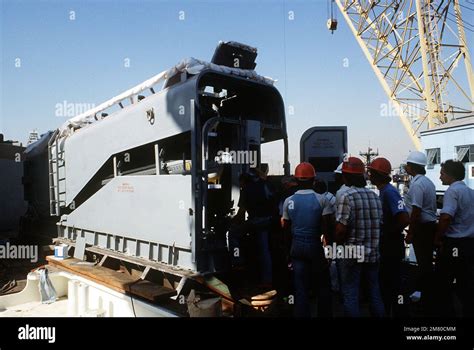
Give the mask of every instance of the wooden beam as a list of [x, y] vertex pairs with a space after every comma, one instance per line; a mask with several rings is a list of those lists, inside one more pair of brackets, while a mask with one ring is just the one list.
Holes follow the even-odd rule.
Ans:
[[175, 290], [138, 278], [138, 279], [131, 276], [102, 266], [86, 264], [80, 260], [72, 258], [61, 260], [56, 259], [52, 256], [47, 256], [46, 259], [51, 266], [55, 267], [80, 276], [110, 288], [121, 293], [135, 295], [154, 302], [161, 298], [168, 298], [176, 294]]

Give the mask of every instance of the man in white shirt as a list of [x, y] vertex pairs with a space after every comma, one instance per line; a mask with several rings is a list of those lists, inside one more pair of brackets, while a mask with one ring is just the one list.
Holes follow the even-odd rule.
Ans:
[[342, 194], [351, 188], [345, 184], [344, 181], [342, 174], [342, 169], [343, 163], [340, 163], [340, 164], [335, 171], [334, 170], [336, 183], [339, 187], [340, 186], [336, 193], [336, 203], [337, 203]]
[[436, 222], [437, 218], [436, 213], [437, 208], [436, 203], [436, 190], [435, 186], [431, 180], [425, 176], [426, 172], [425, 167], [427, 163], [427, 156], [422, 152], [415, 151], [410, 153], [407, 162], [406, 169], [407, 173], [413, 177], [410, 183], [409, 190], [405, 197], [405, 203], [410, 216], [409, 229], [405, 241], [413, 244], [419, 271], [418, 285], [422, 294], [421, 297], [422, 309], [426, 316], [430, 316], [433, 311], [432, 299], [433, 265], [434, 235], [436, 230]]
[[468, 187], [463, 181], [465, 177], [465, 169], [463, 163], [456, 161], [449, 160], [441, 164], [440, 178], [443, 184], [449, 186], [444, 195], [442, 210], [436, 235], [435, 244], [441, 248], [436, 271], [436, 281], [440, 284], [435, 287], [439, 297], [437, 307], [440, 311], [440, 316], [450, 317], [455, 316], [452, 294], [454, 290], [453, 280], [456, 280], [456, 291], [461, 302], [463, 317], [474, 317], [474, 196], [474, 190]]

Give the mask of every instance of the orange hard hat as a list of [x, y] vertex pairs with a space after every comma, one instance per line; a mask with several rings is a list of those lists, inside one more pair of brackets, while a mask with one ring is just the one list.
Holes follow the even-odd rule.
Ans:
[[380, 157], [372, 161], [370, 165], [369, 164], [368, 169], [373, 170], [384, 175], [390, 175], [392, 169], [391, 164], [386, 158]]
[[356, 157], [350, 157], [347, 159], [348, 160], [343, 162], [342, 171], [343, 173], [356, 174], [364, 174], [365, 171], [365, 167], [363, 161]]
[[314, 179], [316, 175], [315, 169], [314, 168], [310, 163], [306, 162], [302, 162], [296, 167], [295, 172], [295, 176], [297, 179], [304, 180]]

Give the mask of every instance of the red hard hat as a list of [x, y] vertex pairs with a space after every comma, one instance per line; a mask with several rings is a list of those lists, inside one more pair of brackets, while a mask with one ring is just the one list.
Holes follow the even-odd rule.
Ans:
[[295, 172], [295, 178], [303, 180], [314, 179], [316, 175], [315, 169], [314, 168], [310, 163], [306, 162], [302, 162], [296, 167]]
[[380, 157], [372, 161], [371, 163], [368, 167], [368, 169], [373, 170], [385, 175], [390, 175], [392, 169], [391, 164], [386, 158]]
[[348, 160], [343, 162], [342, 171], [343, 173], [356, 174], [364, 174], [365, 171], [365, 167], [363, 161], [356, 157], [350, 157], [347, 159]]

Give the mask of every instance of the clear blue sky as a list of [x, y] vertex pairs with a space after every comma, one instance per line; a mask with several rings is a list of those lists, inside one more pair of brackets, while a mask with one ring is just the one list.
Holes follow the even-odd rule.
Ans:
[[[310, 126], [348, 125], [350, 153], [357, 154], [370, 144], [392, 160], [395, 165], [399, 164], [413, 147], [397, 117], [381, 117], [381, 103], [388, 103], [385, 94], [343, 19], [339, 13], [339, 28], [333, 35], [326, 29], [327, 11], [326, 0], [310, 1], [13, 1], [1, 0], [1, 89], [0, 130], [8, 138], [25, 142], [29, 131], [35, 128], [42, 132], [59, 127], [67, 118], [54, 116], [57, 103], [99, 103], [174, 65], [182, 59], [190, 56], [209, 61], [219, 40], [234, 40], [258, 47], [257, 70], [260, 74], [279, 80], [276, 85], [283, 97], [287, 108], [293, 106], [295, 115], [287, 115], [292, 168], [299, 154], [299, 137]], [[289, 20], [287, 11], [293, 11], [295, 20]], [[185, 20], [179, 20], [180, 11], [184, 11]], [[123, 67], [126, 59], [130, 59], [130, 67]], [[70, 20], [71, 11], [75, 12], [75, 20]], [[346, 57], [349, 63], [348, 67], [342, 66]], [[22, 67], [14, 66], [20, 58]]]

